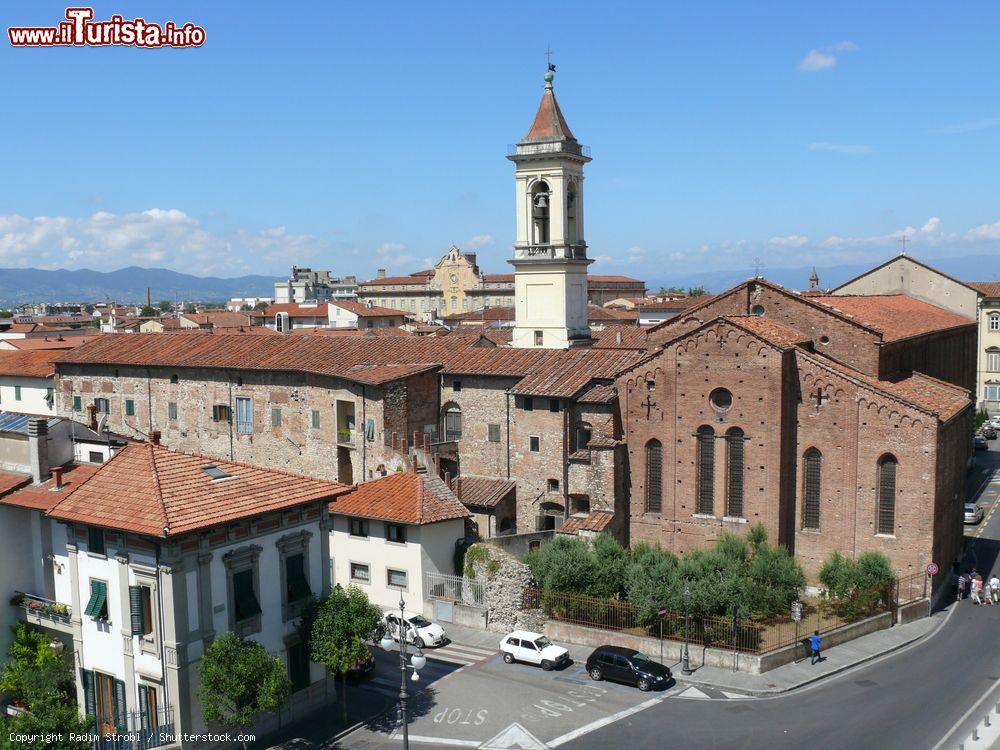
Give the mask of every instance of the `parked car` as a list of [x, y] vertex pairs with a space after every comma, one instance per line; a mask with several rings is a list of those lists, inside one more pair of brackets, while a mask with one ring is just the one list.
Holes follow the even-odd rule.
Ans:
[[567, 666], [571, 662], [568, 650], [552, 643], [548, 638], [541, 634], [533, 632], [517, 630], [504, 637], [500, 642], [500, 650], [506, 663], [522, 662], [539, 665], [546, 671]]
[[990, 418], [988, 423], [995, 429], [1000, 430], [1000, 415], [995, 415]]
[[398, 642], [400, 638], [400, 631], [405, 632], [406, 641], [418, 647], [443, 645], [448, 642], [445, 632], [441, 626], [428, 620], [419, 614], [410, 612], [403, 612], [403, 628], [400, 627], [400, 614], [396, 612], [387, 612], [384, 619], [387, 631], [392, 638]]
[[640, 690], [645, 691], [665, 686], [672, 676], [671, 670], [665, 666], [653, 661], [646, 655], [633, 649], [615, 646], [605, 645], [597, 648], [587, 660], [586, 665], [589, 676], [594, 680], [609, 680], [637, 686]]
[[984, 450], [988, 449], [988, 443], [986, 438], [981, 435], [976, 435], [974, 438], [974, 448], [977, 450]]
[[978, 524], [983, 520], [984, 514], [984, 510], [982, 506], [971, 503], [966, 503], [964, 506], [964, 524]]
[[986, 423], [981, 430], [981, 434], [988, 440], [996, 439], [997, 435], [997, 430], [992, 426]]

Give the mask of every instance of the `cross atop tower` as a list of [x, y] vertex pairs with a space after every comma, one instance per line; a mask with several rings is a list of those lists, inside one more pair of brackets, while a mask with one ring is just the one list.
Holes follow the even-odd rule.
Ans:
[[758, 256], [753, 259], [754, 274], [754, 278], [761, 278], [761, 271], [764, 266], [763, 262], [762, 262]]
[[547, 66], [549, 70], [554, 71], [555, 69], [551, 61], [552, 52], [551, 48], [547, 45], [546, 53], [547, 59]]
[[906, 254], [907, 248], [908, 238], [905, 232], [902, 237], [898, 240], [902, 247], [902, 254]]

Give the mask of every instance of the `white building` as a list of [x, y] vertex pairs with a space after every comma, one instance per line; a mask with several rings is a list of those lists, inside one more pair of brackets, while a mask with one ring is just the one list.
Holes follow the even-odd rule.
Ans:
[[317, 328], [376, 328], [399, 327], [409, 318], [401, 311], [348, 300], [333, 302], [277, 303], [269, 307], [266, 312], [266, 326], [284, 334], [298, 329]]
[[465, 520], [471, 515], [443, 481], [432, 475], [412, 472], [399, 472], [360, 485], [352, 492], [339, 498], [330, 506], [331, 522], [330, 534], [331, 566], [333, 581], [342, 586], [357, 585], [365, 591], [371, 601], [385, 608], [397, 608], [401, 592], [408, 610], [423, 611], [425, 576], [453, 575], [456, 543], [465, 536]]
[[[20, 585], [31, 587], [18, 610], [22, 616], [72, 640], [73, 657], [78, 671], [77, 698], [82, 709], [97, 716], [100, 733], [153, 727], [175, 732], [197, 732], [205, 729], [197, 699], [197, 662], [215, 637], [230, 630], [253, 639], [286, 662], [294, 691], [289, 703], [293, 712], [311, 707], [324, 692], [305, 689], [323, 677], [323, 669], [309, 662], [307, 648], [296, 636], [297, 617], [308, 596], [328, 591], [326, 505], [349, 487], [303, 476], [171, 451], [154, 443], [128, 445], [101, 467], [77, 467], [64, 476], [12, 490], [0, 502], [3, 511], [33, 511], [31, 551], [19, 550], [21, 558], [42, 566], [31, 581], [21, 570]], [[35, 526], [48, 529], [35, 544]], [[84, 472], [79, 483], [65, 480]], [[15, 521], [27, 531], [22, 513]]]
[[289, 277], [285, 280], [276, 281], [274, 285], [274, 302], [279, 303], [300, 303], [310, 300], [326, 301], [333, 300], [353, 300], [357, 298], [358, 284], [356, 276], [332, 277], [327, 270], [322, 271], [309, 268], [293, 266]]
[[54, 360], [61, 352], [57, 350], [41, 350], [37, 351], [0, 351], [0, 409], [41, 416], [54, 416]]

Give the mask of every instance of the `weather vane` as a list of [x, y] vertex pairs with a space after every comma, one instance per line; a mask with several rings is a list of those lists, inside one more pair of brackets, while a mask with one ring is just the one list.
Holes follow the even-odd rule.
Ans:
[[548, 70], [552, 72], [556, 72], [556, 66], [551, 62], [551, 58], [552, 52], [551, 48], [547, 44], [546, 57], [547, 55]]

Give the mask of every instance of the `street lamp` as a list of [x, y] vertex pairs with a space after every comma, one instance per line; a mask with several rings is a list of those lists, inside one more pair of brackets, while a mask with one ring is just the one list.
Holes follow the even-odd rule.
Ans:
[[691, 597], [691, 592], [690, 588], [686, 586], [683, 592], [685, 610], [684, 644], [682, 658], [682, 673], [687, 676], [693, 674], [690, 667], [689, 650], [688, 641], [689, 643], [689, 605]]
[[[399, 694], [403, 737], [403, 750], [409, 750], [408, 735], [407, 701], [409, 697], [406, 682], [406, 675], [408, 668], [414, 672], [411, 678], [413, 682], [419, 681], [418, 671], [426, 665], [426, 659], [418, 647], [407, 665], [406, 658], [409, 649], [406, 642], [405, 615], [405, 603], [401, 590], [399, 604], [400, 610], [399, 631], [399, 643], [401, 682]], [[390, 650], [394, 641], [387, 629], [379, 644], [385, 650]]]

